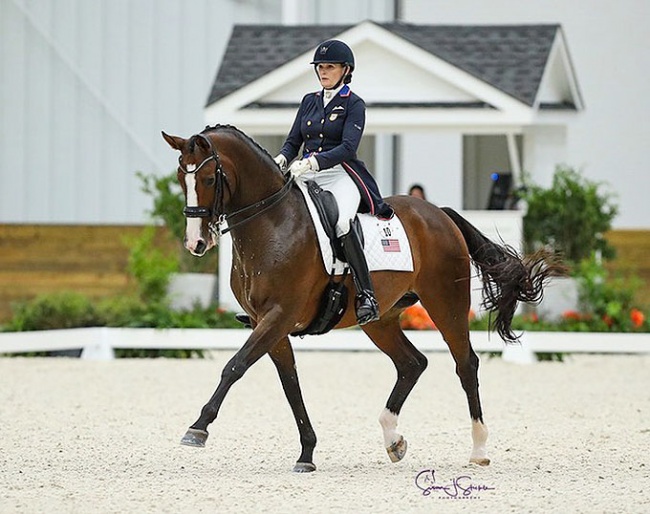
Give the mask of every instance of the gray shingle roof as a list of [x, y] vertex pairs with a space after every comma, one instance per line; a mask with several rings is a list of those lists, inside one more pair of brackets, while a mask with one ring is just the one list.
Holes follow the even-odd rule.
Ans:
[[[529, 106], [534, 103], [548, 57], [559, 25], [534, 25], [466, 26], [418, 25], [398, 23], [383, 23], [378, 25], [409, 42], [486, 82]], [[353, 26], [347, 25], [319, 25], [297, 26], [261, 25], [235, 25], [207, 103], [209, 105], [317, 46], [319, 42], [332, 38]]]

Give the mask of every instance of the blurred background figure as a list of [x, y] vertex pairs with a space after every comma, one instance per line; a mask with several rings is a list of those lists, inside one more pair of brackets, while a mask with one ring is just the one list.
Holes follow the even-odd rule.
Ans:
[[426, 197], [423, 186], [420, 186], [422, 185], [416, 183], [416, 184], [411, 185], [408, 191], [408, 195], [416, 197], [426, 201]]

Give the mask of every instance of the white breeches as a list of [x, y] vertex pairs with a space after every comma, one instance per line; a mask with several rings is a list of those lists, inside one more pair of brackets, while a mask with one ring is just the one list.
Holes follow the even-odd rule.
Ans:
[[348, 233], [350, 229], [350, 222], [356, 215], [360, 203], [361, 197], [356, 185], [340, 164], [331, 168], [315, 172], [308, 172], [299, 177], [303, 180], [313, 180], [323, 189], [332, 193], [337, 203], [339, 214], [336, 226], [336, 235], [339, 237]]

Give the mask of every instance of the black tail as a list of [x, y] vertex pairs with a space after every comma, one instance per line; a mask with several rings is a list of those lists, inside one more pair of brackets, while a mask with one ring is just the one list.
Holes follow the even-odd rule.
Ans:
[[490, 329], [496, 330], [506, 343], [516, 342], [519, 337], [512, 331], [511, 324], [518, 302], [537, 303], [543, 298], [543, 287], [550, 277], [565, 275], [566, 269], [547, 254], [540, 253], [522, 259], [514, 249], [506, 245], [500, 245], [487, 238], [475, 227], [451, 208], [443, 207], [442, 209], [459, 228], [466, 242], [472, 260], [480, 272], [483, 283], [483, 306], [490, 314]]

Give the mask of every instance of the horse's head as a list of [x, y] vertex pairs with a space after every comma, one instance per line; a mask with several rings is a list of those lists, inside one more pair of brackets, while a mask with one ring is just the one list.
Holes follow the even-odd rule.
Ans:
[[207, 135], [199, 134], [186, 139], [176, 136], [172, 136], [162, 132], [163, 137], [172, 148], [180, 152], [179, 163], [177, 177], [185, 196], [186, 204], [184, 211], [186, 218], [186, 232], [184, 242], [185, 247], [194, 255], [201, 256], [218, 243], [218, 235], [217, 226], [220, 216], [224, 216], [224, 190], [227, 186], [227, 181], [219, 157]]
[[[270, 154], [237, 128], [229, 125], [217, 125], [187, 139], [162, 133], [164, 138], [172, 148], [181, 152], [177, 176], [184, 193], [186, 201], [184, 213], [187, 219], [185, 241], [185, 247], [194, 255], [201, 256], [217, 244], [219, 235], [255, 219], [285, 198], [291, 189], [293, 181], [284, 176]], [[227, 222], [228, 228], [223, 230], [219, 228], [223, 222]]]

